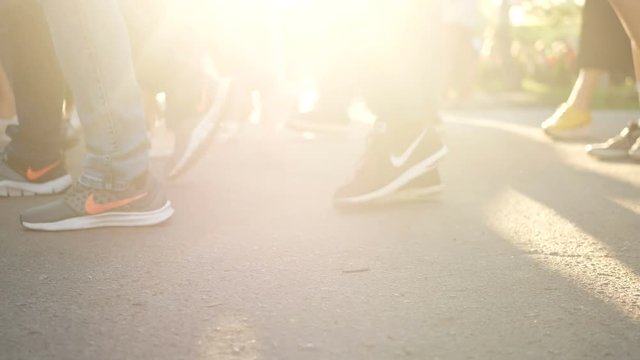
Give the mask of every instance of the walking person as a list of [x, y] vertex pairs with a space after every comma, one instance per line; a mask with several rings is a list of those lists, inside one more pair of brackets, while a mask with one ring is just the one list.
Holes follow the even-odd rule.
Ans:
[[0, 196], [15, 196], [53, 194], [64, 191], [72, 184], [72, 180], [65, 167], [63, 146], [62, 113], [62, 106], [65, 89], [64, 79], [55, 54], [46, 21], [39, 2], [34, 0], [23, 0], [6, 6], [2, 11], [0, 20], [6, 28], [3, 40], [5, 51], [2, 60], [9, 65], [11, 75], [17, 113], [19, 121], [18, 125], [9, 125], [7, 132], [11, 140], [3, 149], [0, 161]]
[[[640, 161], [640, 120], [634, 120], [629, 123], [619, 134], [602, 143], [588, 145], [586, 149], [588, 154], [600, 159], [624, 159], [629, 158], [636, 161]], [[615, 10], [631, 40], [636, 78], [636, 86], [640, 94], [640, 3], [633, 0], [609, 0]]]
[[448, 152], [435, 128], [439, 120], [437, 100], [440, 90], [438, 83], [440, 49], [438, 42], [441, 36], [437, 1], [422, 1], [404, 0], [391, 3], [376, 3], [370, 7], [371, 14], [367, 23], [365, 43], [369, 45], [359, 59], [367, 71], [362, 81], [362, 88], [367, 103], [377, 117], [377, 121], [361, 160], [351, 180], [337, 190], [334, 199], [337, 205], [356, 205], [382, 201], [410, 200], [438, 193], [442, 187], [437, 167], [438, 163]]
[[591, 111], [591, 102], [600, 81], [605, 74], [620, 78], [633, 75], [634, 71], [631, 50], [629, 44], [629, 38], [612, 7], [607, 1], [595, 0], [587, 0], [582, 11], [582, 25], [578, 57], [580, 69], [579, 75], [566, 102], [560, 105], [554, 114], [542, 123], [541, 127], [547, 135], [557, 139], [570, 139], [588, 136], [592, 119]]
[[141, 98], [134, 74], [127, 31], [118, 0], [42, 0], [42, 5], [60, 65], [74, 97], [84, 133], [86, 152], [82, 173], [76, 184], [62, 198], [21, 213], [22, 226], [36, 230], [71, 230], [111, 226], [142, 226], [158, 224], [170, 218], [173, 213], [171, 203], [166, 198], [164, 189], [149, 172], [148, 143]]
[[[359, 88], [368, 106], [377, 118], [366, 147], [352, 177], [334, 193], [334, 203], [341, 207], [361, 206], [375, 203], [421, 199], [439, 192], [442, 188], [437, 166], [448, 151], [435, 128], [439, 121], [437, 100], [440, 93], [438, 77], [441, 52], [438, 43], [441, 34], [439, 21], [440, 15], [437, 1], [402, 0], [395, 2], [370, 2], [364, 10], [353, 12], [350, 19], [343, 19], [353, 25], [343, 27], [349, 34], [342, 34], [343, 38], [355, 39], [341, 54], [339, 68], [351, 71], [340, 71], [340, 77], [331, 77], [335, 87], [342, 89]], [[337, 119], [308, 118], [304, 120], [330, 123], [340, 122], [346, 108], [339, 109], [336, 104], [348, 105], [349, 97], [348, 91], [341, 91], [339, 101], [320, 101], [317, 105], [330, 107], [315, 110], [319, 114], [332, 114]], [[354, 2], [330, 2], [336, 12]], [[334, 98], [332, 93], [323, 95]]]

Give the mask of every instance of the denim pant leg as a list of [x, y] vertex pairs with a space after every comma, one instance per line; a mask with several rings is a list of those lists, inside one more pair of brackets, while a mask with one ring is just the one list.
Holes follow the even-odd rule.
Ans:
[[47, 18], [60, 64], [73, 94], [84, 131], [86, 146], [86, 154], [83, 173], [79, 182], [91, 187], [123, 190], [131, 186], [132, 181], [145, 173], [148, 167], [148, 143], [139, 88], [135, 79], [127, 30], [118, 0], [41, 0]]

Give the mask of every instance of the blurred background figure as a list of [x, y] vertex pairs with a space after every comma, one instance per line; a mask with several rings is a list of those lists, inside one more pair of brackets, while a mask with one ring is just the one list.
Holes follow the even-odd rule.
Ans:
[[609, 74], [611, 78], [618, 79], [633, 75], [633, 64], [629, 40], [617, 16], [607, 1], [595, 0], [587, 0], [582, 11], [582, 23], [578, 56], [578, 63], [580, 70], [578, 77], [568, 98], [549, 119], [542, 123], [542, 128], [548, 135], [558, 139], [582, 138], [589, 135], [589, 126], [591, 122], [591, 106], [593, 97], [605, 74]]
[[443, 89], [446, 100], [454, 103], [462, 101], [463, 102], [471, 96], [474, 89], [477, 76], [479, 55], [478, 50], [478, 31], [482, 24], [482, 17], [478, 0], [451, 0], [442, 2], [443, 44], [443, 50], [445, 54], [445, 60], [443, 64]]
[[[214, 76], [206, 70], [207, 58], [206, 46], [197, 14], [203, 10], [199, 2], [184, 4], [176, 0], [146, 1], [127, 1], [122, 2], [131, 41], [136, 78], [142, 90], [148, 129], [151, 131], [153, 155], [167, 158], [166, 168], [160, 171], [171, 177], [176, 177], [188, 170], [201, 156], [209, 145], [216, 128], [220, 122], [229, 93], [229, 81]], [[165, 126], [164, 119], [174, 138], [166, 140], [166, 134], [158, 131], [160, 125]], [[157, 100], [162, 94], [162, 104]], [[158, 140], [166, 143], [158, 146]]]
[[485, 51], [489, 53], [490, 58], [493, 62], [494, 70], [489, 76], [497, 78], [503, 88], [509, 90], [519, 89], [521, 85], [521, 81], [523, 76], [521, 67], [517, 60], [514, 44], [518, 44], [514, 34], [514, 26], [512, 16], [514, 0], [502, 0], [493, 3], [498, 6], [495, 16], [495, 24], [491, 40]]
[[146, 115], [152, 138], [152, 155], [168, 158], [167, 173], [169, 177], [176, 178], [187, 171], [202, 157], [212, 141], [216, 130], [223, 121], [246, 121], [254, 111], [253, 92], [270, 93], [275, 84], [271, 52], [272, 39], [271, 28], [272, 2], [268, 0], [234, 1], [191, 1], [187, 2], [175, 0], [147, 1], [128, 1], [123, 1], [131, 38], [137, 79], [143, 91]]
[[[364, 42], [367, 23], [364, 22], [367, 1], [333, 1], [310, 1], [295, 5], [288, 15], [289, 20], [285, 29], [285, 56], [287, 60], [288, 76], [295, 82], [302, 83], [298, 107], [293, 111], [287, 125], [295, 130], [315, 132], [345, 132], [351, 123], [348, 110], [355, 96], [359, 94], [359, 80], [363, 73], [363, 48], [367, 46]], [[302, 37], [297, 29], [302, 29]]]

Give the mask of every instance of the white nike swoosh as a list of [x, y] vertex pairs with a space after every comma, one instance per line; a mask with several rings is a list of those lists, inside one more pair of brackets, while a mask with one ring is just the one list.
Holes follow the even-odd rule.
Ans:
[[390, 160], [393, 166], [398, 168], [403, 166], [405, 164], [416, 149], [426, 134], [428, 129], [424, 129], [421, 133], [407, 149], [399, 156], [392, 154], [391, 153]]

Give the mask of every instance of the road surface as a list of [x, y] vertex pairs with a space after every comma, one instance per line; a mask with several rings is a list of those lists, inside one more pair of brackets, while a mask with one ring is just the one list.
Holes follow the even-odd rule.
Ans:
[[[536, 126], [552, 109], [501, 109], [496, 110], [447, 112], [442, 129], [451, 152], [441, 168], [446, 188], [441, 197], [428, 202], [353, 212], [339, 212], [331, 206], [332, 191], [349, 176], [365, 141], [362, 126], [343, 136], [308, 136], [251, 125], [234, 136], [221, 136], [202, 164], [182, 180], [167, 186], [177, 214], [166, 225], [142, 229], [102, 229], [82, 232], [42, 233], [21, 230], [17, 218], [20, 211], [48, 200], [44, 198], [0, 199], [0, 359], [15, 359], [587, 359], [640, 359], [640, 166], [632, 163], [604, 163], [591, 160], [583, 151], [584, 143], [556, 144], [545, 138]], [[606, 139], [638, 114], [632, 112], [598, 112], [593, 136]], [[79, 150], [70, 153], [72, 169], [77, 174]]]

